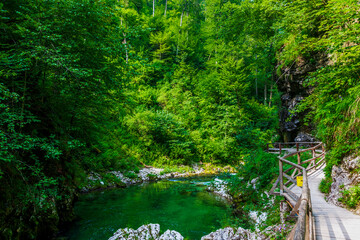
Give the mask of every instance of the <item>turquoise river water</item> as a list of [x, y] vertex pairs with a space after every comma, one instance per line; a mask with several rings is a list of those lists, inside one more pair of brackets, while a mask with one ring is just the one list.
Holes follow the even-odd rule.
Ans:
[[74, 240], [96, 240], [107, 239], [112, 236], [114, 232], [120, 228], [130, 227], [136, 229], [142, 225], [152, 223], [156, 223], [160, 224], [160, 232], [163, 233], [168, 229], [177, 231], [187, 239], [199, 239], [203, 236], [213, 231], [222, 227], [221, 223], [227, 222], [231, 214], [229, 203], [220, 197], [206, 191], [206, 187], [212, 179], [210, 178], [191, 178], [193, 179], [169, 180], [164, 180], [157, 182], [138, 185], [122, 189], [111, 189], [82, 194], [75, 206], [75, 212], [77, 219], [64, 234], [67, 239]]

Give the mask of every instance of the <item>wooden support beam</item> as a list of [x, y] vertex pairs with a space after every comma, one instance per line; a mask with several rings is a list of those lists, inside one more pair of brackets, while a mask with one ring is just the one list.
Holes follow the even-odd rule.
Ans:
[[291, 175], [292, 178], [294, 178], [294, 177], [299, 170], [296, 168], [295, 169]]
[[296, 204], [296, 201], [289, 195], [287, 193], [283, 193], [282, 196], [285, 197], [285, 198], [289, 203], [293, 208]]
[[299, 199], [299, 197], [289, 189], [288, 188], [284, 186], [284, 189], [287, 194], [296, 201], [300, 200]]
[[294, 178], [290, 176], [285, 173], [283, 173], [283, 176], [293, 183], [296, 184], [297, 183], [295, 179], [292, 179]]
[[273, 186], [270, 191], [269, 193], [273, 195], [275, 195], [275, 192], [274, 192], [276, 188], [279, 183], [280, 179], [280, 176], [279, 176], [273, 185]]
[[284, 190], [283, 186], [284, 188], [283, 183], [283, 164], [282, 159], [279, 159], [279, 174], [280, 182], [279, 180], [280, 188], [280, 193], [281, 195], [284, 191], [282, 190]]
[[300, 200], [298, 200], [290, 213], [291, 214], [287, 217], [289, 218], [293, 217], [298, 211], [301, 201], [302, 197], [301, 199], [301, 195], [299, 199]]

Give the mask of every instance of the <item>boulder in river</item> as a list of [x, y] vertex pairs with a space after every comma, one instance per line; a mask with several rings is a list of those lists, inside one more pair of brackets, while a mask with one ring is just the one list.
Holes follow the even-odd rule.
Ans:
[[113, 236], [108, 239], [111, 240], [162, 240], [182, 240], [184, 239], [181, 234], [175, 231], [171, 230], [164, 231], [166, 232], [160, 236], [160, 225], [158, 224], [147, 224], [149, 225], [144, 225], [140, 227], [136, 230], [130, 228], [120, 229], [115, 232]]
[[220, 229], [207, 235], [202, 237], [201, 240], [262, 240], [267, 238], [262, 234], [260, 233], [255, 233], [243, 228], [239, 227], [236, 232], [230, 227], [226, 227], [228, 228]]
[[215, 178], [215, 179], [212, 183], [207, 189], [209, 191], [211, 191], [216, 194], [226, 199], [231, 200], [232, 200], [232, 197], [228, 192], [227, 186], [228, 182], [217, 178]]
[[181, 234], [173, 230], [168, 230], [158, 238], [160, 239], [158, 240], [183, 240], [184, 238]]

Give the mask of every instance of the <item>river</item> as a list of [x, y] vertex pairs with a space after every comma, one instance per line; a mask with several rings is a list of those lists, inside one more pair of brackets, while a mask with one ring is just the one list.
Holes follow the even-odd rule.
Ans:
[[66, 238], [72, 240], [108, 239], [120, 228], [130, 227], [136, 229], [142, 225], [152, 223], [156, 223], [160, 224], [160, 232], [163, 233], [168, 229], [177, 231], [187, 239], [199, 239], [203, 236], [222, 227], [228, 223], [231, 215], [231, 211], [229, 203], [221, 197], [207, 191], [206, 188], [215, 177], [200, 178], [163, 180], [158, 182], [136, 185], [125, 188], [111, 189], [82, 194], [75, 205], [76, 220], [71, 225], [62, 235]]

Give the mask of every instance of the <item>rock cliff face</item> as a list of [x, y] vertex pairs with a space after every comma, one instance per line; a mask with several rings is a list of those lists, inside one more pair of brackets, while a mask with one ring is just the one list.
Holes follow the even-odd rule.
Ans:
[[[343, 203], [338, 200], [343, 196], [342, 192], [350, 188], [355, 185], [360, 184], [360, 174], [358, 170], [360, 169], [360, 156], [355, 155], [351, 155], [351, 156], [344, 158], [342, 164], [339, 166], [333, 166], [332, 171], [332, 176], [333, 182], [331, 186], [330, 192], [327, 198], [328, 202], [332, 203], [341, 207], [347, 207]], [[354, 210], [357, 214], [360, 214], [360, 206]]]
[[[292, 112], [303, 99], [311, 94], [313, 88], [306, 86], [305, 81], [309, 73], [316, 71], [320, 67], [326, 64], [324, 56], [318, 55], [312, 57], [316, 61], [309, 61], [301, 57], [298, 57], [291, 66], [282, 67], [280, 76], [277, 80], [277, 84], [278, 88], [282, 94], [281, 99], [281, 107], [279, 115], [280, 119], [280, 133], [284, 142], [293, 142], [298, 137], [299, 133], [305, 134], [311, 132], [312, 128], [311, 126], [305, 126], [303, 123], [304, 116], [308, 113], [304, 112], [300, 114]], [[312, 139], [303, 139], [301, 141], [306, 141]]]

